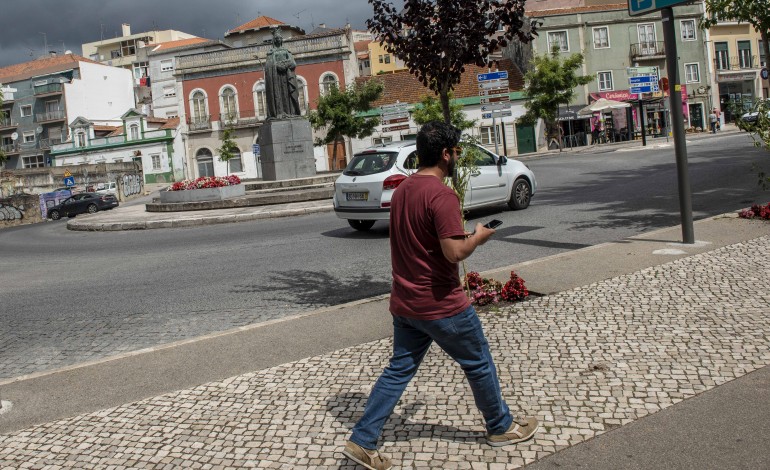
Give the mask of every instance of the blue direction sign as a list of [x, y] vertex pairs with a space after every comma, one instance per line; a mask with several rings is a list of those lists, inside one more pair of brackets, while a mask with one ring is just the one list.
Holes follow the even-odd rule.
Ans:
[[629, 84], [634, 85], [642, 85], [653, 84], [658, 82], [658, 77], [650, 75], [646, 75], [642, 76], [637, 76], [629, 77]]
[[690, 0], [628, 0], [628, 10], [630, 16], [637, 16], [645, 14], [665, 8], [684, 3], [689, 3]]
[[477, 78], [478, 82], [481, 82], [494, 80], [507, 79], [508, 75], [507, 71], [499, 71], [495, 72], [482, 73], [477, 74]]
[[253, 154], [256, 155], [260, 155], [260, 150], [261, 152], [260, 145], [261, 144], [253, 144]]
[[72, 187], [75, 186], [75, 180], [74, 176], [71, 176], [63, 178], [63, 184], [68, 187]]
[[633, 94], [648, 93], [659, 92], [659, 86], [650, 84], [651, 85], [645, 85], [633, 86], [629, 88], [629, 93]]

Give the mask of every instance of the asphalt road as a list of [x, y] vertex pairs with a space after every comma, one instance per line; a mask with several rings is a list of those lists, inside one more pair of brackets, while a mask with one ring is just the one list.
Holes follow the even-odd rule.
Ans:
[[[8, 378], [275, 318], [388, 292], [390, 275], [387, 223], [378, 222], [370, 233], [355, 232], [329, 212], [299, 217], [180, 229], [127, 232], [71, 232], [62, 221], [0, 230], [0, 378]], [[529, 209], [520, 212], [489, 210], [469, 214], [470, 222], [499, 218], [505, 222], [493, 240], [481, 247], [467, 263], [468, 270], [481, 271], [618, 239], [680, 222], [673, 145], [653, 140], [651, 147], [593, 154], [569, 154], [527, 162], [539, 178], [539, 190]], [[768, 163], [768, 153], [753, 147], [745, 135], [736, 134], [725, 137], [695, 140], [688, 147], [695, 219], [727, 212], [768, 199], [768, 193], [760, 190], [753, 164]]]

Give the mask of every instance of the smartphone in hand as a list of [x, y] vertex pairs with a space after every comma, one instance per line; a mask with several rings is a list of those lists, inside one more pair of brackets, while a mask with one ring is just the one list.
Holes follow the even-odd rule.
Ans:
[[494, 219], [483, 225], [486, 228], [491, 229], [495, 229], [504, 223], [502, 221], [497, 219]]

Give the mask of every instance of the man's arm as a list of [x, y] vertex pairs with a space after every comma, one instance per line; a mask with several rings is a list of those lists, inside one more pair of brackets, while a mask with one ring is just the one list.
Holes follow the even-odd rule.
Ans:
[[475, 232], [469, 236], [446, 238], [440, 239], [440, 243], [442, 252], [447, 260], [454, 263], [459, 262], [469, 257], [477, 247], [485, 243], [496, 231], [485, 227], [480, 223], [476, 223]]

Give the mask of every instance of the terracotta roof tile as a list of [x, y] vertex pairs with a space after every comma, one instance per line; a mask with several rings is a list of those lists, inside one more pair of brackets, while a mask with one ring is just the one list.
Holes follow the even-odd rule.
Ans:
[[[378, 107], [384, 104], [391, 104], [396, 102], [409, 103], [417, 103], [426, 95], [435, 95], [432, 91], [420, 83], [417, 78], [406, 70], [383, 74], [370, 77], [360, 77], [355, 80], [359, 82], [365, 82], [371, 79], [378, 79], [384, 82], [384, 90], [382, 98], [371, 105], [374, 107]], [[455, 86], [453, 94], [455, 98], [478, 97], [478, 82], [476, 77], [477, 73], [484, 73], [488, 71], [487, 67], [482, 68], [474, 65], [466, 65], [466, 70], [459, 84]], [[500, 70], [508, 71], [510, 91], [521, 91], [524, 87], [524, 77], [516, 65], [508, 59], [499, 60]]]
[[527, 11], [527, 17], [543, 17], [565, 15], [576, 13], [593, 12], [607, 11], [624, 10], [628, 10], [628, 4], [616, 4], [596, 5], [576, 7], [546, 10], [536, 11]]
[[162, 125], [159, 129], [176, 129], [178, 126], [180, 121], [179, 117], [172, 117], [174, 118], [169, 118], [166, 123]]
[[96, 131], [107, 132], [107, 131], [111, 132], [119, 128], [120, 126], [99, 125], [93, 125], [93, 130]]
[[159, 51], [164, 51], [177, 48], [201, 43], [210, 42], [210, 40], [203, 38], [196, 37], [194, 38], [190, 38], [160, 43], [153, 43], [146, 46], [154, 52]]
[[241, 32], [248, 30], [257, 29], [275, 25], [284, 25], [285, 23], [275, 19], [265, 16], [261, 16], [257, 18], [241, 25], [228, 31], [227, 34]]
[[354, 43], [354, 50], [357, 52], [364, 52], [368, 51], [368, 45], [369, 45], [371, 41], [357, 41], [355, 42]]
[[44, 58], [0, 68], [0, 82], [10, 82], [28, 79], [35, 76], [62, 71], [79, 67], [79, 62], [84, 62], [98, 64], [100, 63], [72, 53], [60, 56]]

